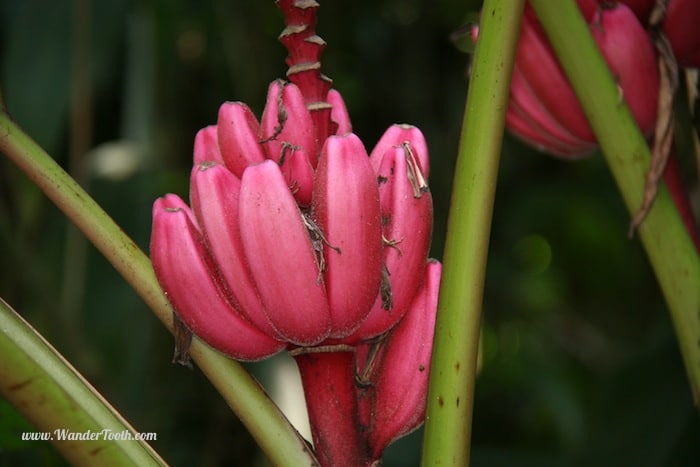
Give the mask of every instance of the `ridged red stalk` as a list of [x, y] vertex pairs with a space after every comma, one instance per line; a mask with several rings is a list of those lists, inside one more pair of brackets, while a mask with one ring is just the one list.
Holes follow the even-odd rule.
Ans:
[[286, 62], [289, 67], [287, 77], [291, 82], [298, 86], [301, 91], [317, 132], [318, 141], [323, 141], [330, 135], [336, 132], [338, 125], [330, 119], [332, 107], [327, 100], [327, 96], [333, 81], [320, 72], [321, 66], [320, 59], [326, 44], [321, 37], [315, 34], [317, 2], [313, 0], [277, 0], [277, 4], [284, 14], [286, 27], [279, 37], [280, 42], [286, 47], [289, 53]]
[[368, 447], [358, 427], [359, 421], [355, 382], [355, 351], [335, 351], [304, 353], [295, 356], [303, 384], [316, 455], [322, 466], [347, 467], [371, 466], [374, 462], [370, 457]]

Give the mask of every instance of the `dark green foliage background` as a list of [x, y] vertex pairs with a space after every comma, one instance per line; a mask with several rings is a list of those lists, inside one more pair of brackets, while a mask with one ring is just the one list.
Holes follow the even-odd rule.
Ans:
[[[494, 217], [484, 307], [483, 370], [477, 382], [472, 454], [473, 466], [700, 466], [700, 429], [666, 309], [640, 244], [626, 237], [628, 217], [600, 154], [576, 163], [559, 161], [541, 154], [505, 136]], [[168, 191], [186, 196], [193, 138], [198, 128], [215, 123], [218, 106], [225, 100], [245, 100], [259, 116], [269, 81], [284, 76], [286, 51], [275, 39], [283, 27], [281, 15], [271, 0], [142, 1], [113, 0], [0, 0], [0, 81], [11, 115], [60, 163], [78, 175], [83, 185], [137, 243], [147, 252], [152, 200]], [[159, 433], [154, 446], [171, 465], [265, 465], [251, 437], [200, 373], [171, 364], [173, 339], [109, 264], [69, 226], [61, 213], [8, 161], [0, 157], [0, 294], [44, 335], [140, 430]], [[432, 155], [431, 187], [435, 203], [435, 228], [432, 255], [440, 259], [445, 235], [452, 174], [467, 86], [468, 59], [448, 39], [479, 7], [478, 1], [361, 0], [353, 2], [321, 2], [317, 32], [329, 43], [322, 66], [346, 99], [356, 132], [370, 149], [390, 123], [410, 122], [424, 130]], [[143, 145], [139, 169], [121, 181], [101, 178], [69, 161], [72, 42], [79, 11], [89, 14], [89, 72], [93, 82], [91, 127], [79, 128], [94, 144], [128, 140]], [[48, 444], [20, 442], [19, 432], [31, 429], [5, 400], [0, 399], [0, 465], [63, 465], [63, 461]], [[417, 465], [421, 434], [417, 432], [388, 450], [385, 466]]]

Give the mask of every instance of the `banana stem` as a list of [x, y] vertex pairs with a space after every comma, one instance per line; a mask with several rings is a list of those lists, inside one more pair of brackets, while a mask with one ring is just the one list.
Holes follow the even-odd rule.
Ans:
[[[531, 4], [536, 13], [579, 100], [602, 149], [608, 165], [630, 213], [635, 214], [642, 204], [646, 176], [650, 162], [649, 148], [624, 102], [620, 100], [617, 85], [592, 37], [588, 28], [574, 0], [531, 0]], [[670, 311], [689, 379], [696, 406], [700, 406], [700, 297], [700, 259], [669, 194], [665, 186], [660, 186], [657, 196], [638, 232]]]
[[304, 390], [310, 423], [317, 457], [323, 466], [368, 466], [372, 464], [367, 445], [361, 436], [355, 383], [355, 353], [348, 351], [303, 353], [294, 357], [298, 366]]
[[422, 465], [469, 465], [472, 413], [485, 271], [496, 182], [511, 78], [524, 0], [486, 0], [483, 6], [458, 154], [444, 255], [444, 263], [432, 359], [423, 449]]

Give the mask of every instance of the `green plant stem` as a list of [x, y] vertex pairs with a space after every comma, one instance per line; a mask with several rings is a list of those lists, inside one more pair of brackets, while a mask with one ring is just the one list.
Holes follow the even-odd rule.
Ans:
[[428, 398], [422, 462], [424, 466], [441, 465], [468, 466], [469, 459], [474, 386], [476, 371], [484, 280], [497, 175], [512, 71], [524, 0], [486, 0], [483, 6], [459, 147], [444, 255], [444, 266], [439, 301]]
[[[109, 440], [107, 434], [121, 434], [125, 431], [135, 434], [135, 430], [121, 416], [67, 361], [6, 303], [0, 299], [0, 387], [0, 394], [8, 400], [41, 432], [48, 432], [53, 436], [52, 443], [72, 465], [134, 465], [145, 466], [166, 464], [146, 442], [139, 440]], [[68, 441], [59, 439], [59, 429], [76, 434], [93, 433], [96, 439]]]
[[[0, 113], [0, 151], [6, 154], [67, 216], [87, 237], [137, 292], [172, 334], [173, 331], [173, 312], [157, 281], [150, 260], [83, 189], [40, 147], [15, 124], [6, 113]], [[193, 359], [245, 425], [274, 465], [317, 465], [304, 440], [289, 423], [273, 402], [269, 399], [255, 379], [239, 364], [214, 351], [195, 337], [189, 350]]]
[[[626, 105], [621, 101], [617, 85], [595, 43], [585, 22], [580, 13], [574, 0], [530, 0], [593, 129], [629, 212], [635, 214], [642, 204], [646, 176], [650, 163], [649, 149]], [[662, 184], [652, 208], [639, 228], [638, 233], [654, 271], [670, 311], [690, 382], [696, 406], [700, 404], [700, 297], [700, 259], [666, 188]]]

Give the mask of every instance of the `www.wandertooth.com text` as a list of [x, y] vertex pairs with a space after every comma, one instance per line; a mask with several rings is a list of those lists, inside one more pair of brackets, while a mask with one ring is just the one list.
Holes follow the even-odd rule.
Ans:
[[97, 431], [88, 430], [83, 432], [77, 432], [66, 429], [57, 429], [50, 432], [23, 432], [20, 438], [24, 441], [97, 441], [101, 440], [114, 441], [157, 441], [157, 434], [153, 432], [143, 432], [145, 433], [132, 432], [128, 430], [116, 431], [108, 429]]

